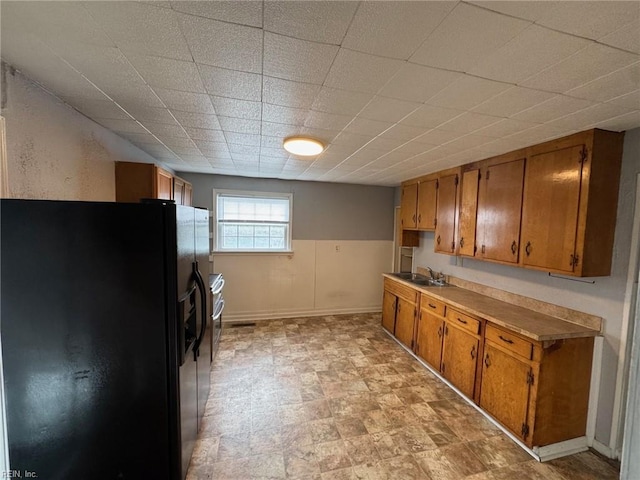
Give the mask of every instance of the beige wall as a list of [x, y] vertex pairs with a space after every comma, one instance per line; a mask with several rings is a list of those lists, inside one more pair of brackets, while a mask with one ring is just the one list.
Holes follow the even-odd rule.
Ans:
[[7, 174], [10, 194], [15, 198], [111, 201], [115, 200], [114, 160], [153, 162], [153, 158], [128, 142], [79, 113], [7, 65], [2, 63], [2, 106], [1, 113], [6, 123]]

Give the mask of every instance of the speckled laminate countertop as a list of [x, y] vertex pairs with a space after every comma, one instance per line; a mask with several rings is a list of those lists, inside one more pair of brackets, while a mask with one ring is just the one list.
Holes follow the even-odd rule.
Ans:
[[440, 287], [429, 287], [421, 286], [400, 279], [389, 274], [383, 274], [384, 277], [408, 286], [459, 309], [498, 325], [505, 327], [523, 335], [537, 341], [546, 341], [570, 338], [591, 337], [598, 336], [601, 332], [591, 328], [563, 320], [522, 307], [499, 300], [468, 290], [454, 286]]

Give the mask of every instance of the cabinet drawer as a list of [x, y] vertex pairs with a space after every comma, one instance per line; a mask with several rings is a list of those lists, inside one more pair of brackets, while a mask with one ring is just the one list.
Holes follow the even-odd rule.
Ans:
[[422, 294], [421, 297], [420, 304], [422, 309], [429, 311], [435, 314], [443, 317], [445, 316], [446, 306], [443, 302], [436, 300], [429, 296]]
[[470, 316], [456, 310], [449, 308], [447, 312], [447, 320], [453, 324], [457, 325], [457, 326], [467, 330], [474, 334], [479, 334], [480, 330], [480, 321]]
[[396, 296], [401, 297], [410, 302], [417, 305], [418, 297], [418, 291], [408, 286], [399, 283], [389, 279], [385, 278], [384, 286], [385, 290], [389, 291]]
[[530, 342], [505, 330], [500, 329], [492, 325], [487, 325], [485, 336], [486, 339], [491, 341], [496, 344], [501, 346], [518, 355], [529, 360], [533, 359], [533, 344]]

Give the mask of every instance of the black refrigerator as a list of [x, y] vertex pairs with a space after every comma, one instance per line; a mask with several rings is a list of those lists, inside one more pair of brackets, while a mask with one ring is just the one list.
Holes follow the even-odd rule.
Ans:
[[210, 296], [203, 280], [209, 274], [209, 211], [160, 201], [136, 204], [25, 200], [0, 200], [0, 332], [10, 470], [32, 473], [41, 479], [158, 479], [179, 480], [185, 477], [209, 391], [211, 360]]

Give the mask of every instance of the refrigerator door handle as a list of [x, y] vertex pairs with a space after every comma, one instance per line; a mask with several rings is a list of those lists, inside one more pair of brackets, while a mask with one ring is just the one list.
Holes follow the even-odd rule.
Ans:
[[222, 292], [225, 282], [224, 278], [219, 281], [215, 283], [212, 287], [212, 294], [215, 295], [220, 294], [218, 293]]
[[200, 294], [202, 315], [201, 330], [199, 335], [194, 346], [194, 359], [199, 355], [199, 347], [204, 336], [206, 331], [207, 317], [207, 313], [206, 290], [204, 281], [198, 267], [198, 261], [193, 262], [193, 270]]
[[218, 320], [218, 319], [221, 315], [224, 309], [225, 303], [224, 299], [221, 299], [220, 301], [216, 303], [216, 310], [212, 316], [212, 320]]

